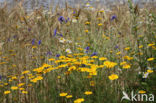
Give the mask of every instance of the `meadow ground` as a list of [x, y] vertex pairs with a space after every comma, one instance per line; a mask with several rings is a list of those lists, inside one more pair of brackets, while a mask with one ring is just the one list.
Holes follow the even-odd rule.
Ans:
[[[149, 103], [154, 99], [148, 95], [151, 94], [156, 95], [156, 74], [155, 76], [156, 62], [156, 9], [150, 5], [140, 9], [129, 0], [128, 4], [113, 7], [112, 10], [100, 9], [95, 9], [87, 4], [88, 7], [82, 8], [72, 8], [66, 4], [66, 8], [59, 8], [57, 5], [54, 11], [46, 11], [41, 8], [28, 13], [25, 10], [19, 3], [15, 8], [9, 9], [5, 6], [0, 8], [0, 103], [83, 103], [119, 103], [123, 95], [123, 91], [129, 95], [132, 91], [136, 94], [147, 94], [149, 98], [142, 100], [143, 101]], [[123, 99], [122, 103], [129, 103], [130, 100]], [[137, 101], [140, 101], [137, 95]]]

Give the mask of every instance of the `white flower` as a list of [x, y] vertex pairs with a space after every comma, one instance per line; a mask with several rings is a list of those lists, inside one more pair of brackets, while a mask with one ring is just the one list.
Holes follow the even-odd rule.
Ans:
[[147, 78], [149, 74], [148, 72], [144, 73], [143, 74], [143, 78]]
[[38, 16], [37, 19], [41, 19], [41, 16]]
[[66, 49], [67, 54], [68, 53], [72, 53], [73, 52], [69, 49]]
[[90, 3], [85, 3], [87, 4], [84, 6], [89, 7], [91, 6]]
[[77, 20], [75, 19], [72, 20], [73, 23], [77, 23]]
[[47, 12], [47, 14], [51, 15], [52, 13], [51, 12]]
[[67, 40], [68, 43], [72, 43], [72, 41], [71, 40]]
[[63, 38], [59, 38], [59, 41], [60, 43], [64, 43], [66, 40]]
[[138, 74], [142, 74], [143, 73], [139, 71]]

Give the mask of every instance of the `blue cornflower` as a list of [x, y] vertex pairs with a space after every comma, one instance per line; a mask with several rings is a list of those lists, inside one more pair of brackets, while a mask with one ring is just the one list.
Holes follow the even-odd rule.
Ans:
[[97, 52], [94, 52], [90, 55], [93, 56], [97, 55]]
[[39, 46], [41, 44], [41, 40], [39, 40], [38, 43]]
[[77, 12], [73, 11], [73, 15], [74, 14]]
[[88, 53], [90, 51], [85, 51], [85, 53]]
[[115, 48], [116, 49], [120, 48], [116, 45]]
[[91, 48], [89, 46], [84, 49], [87, 51]]
[[63, 37], [63, 34], [59, 34], [59, 36]]
[[9, 39], [6, 41], [10, 42], [11, 40], [11, 38], [7, 38]]
[[65, 22], [67, 23], [70, 19], [69, 16]]
[[61, 23], [65, 20], [63, 16], [60, 16], [58, 19]]
[[114, 15], [111, 17], [111, 21], [114, 21], [112, 20], [117, 19], [117, 17], [118, 16]]
[[50, 55], [52, 55], [52, 52], [48, 51], [50, 52], [47, 52], [47, 56]]
[[17, 36], [18, 35], [14, 35], [13, 38], [16, 38]]
[[0, 74], [0, 79], [1, 81], [2, 77]]
[[57, 54], [56, 57], [60, 57], [60, 54]]
[[84, 64], [82, 64], [82, 67], [86, 67], [86, 65]]
[[57, 33], [57, 29], [55, 29], [54, 31], [54, 35], [55, 37]]
[[32, 45], [36, 44], [35, 43], [35, 39], [32, 40]]
[[29, 33], [31, 30], [31, 28], [28, 28]]

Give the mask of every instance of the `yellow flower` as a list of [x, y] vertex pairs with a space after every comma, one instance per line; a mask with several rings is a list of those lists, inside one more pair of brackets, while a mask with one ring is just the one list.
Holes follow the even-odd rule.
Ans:
[[12, 67], [16, 67], [15, 63], [14, 65], [13, 63]]
[[51, 58], [47, 60], [51, 61], [54, 61], [56, 59], [53, 58]]
[[140, 90], [139, 93], [141, 94], [145, 94], [147, 92], [143, 90]]
[[95, 82], [94, 81], [90, 81], [90, 86], [95, 86]]
[[91, 95], [93, 93], [91, 91], [87, 91], [83, 94], [87, 95]]
[[72, 98], [74, 96], [70, 95], [67, 95], [66, 98]]
[[128, 64], [127, 64], [123, 65], [124, 70], [125, 69], [128, 69], [132, 67]]
[[102, 20], [102, 18], [98, 17], [97, 20]]
[[104, 24], [100, 23], [99, 22], [98, 26], [102, 26]]
[[6, 64], [6, 62], [1, 62], [0, 64]]
[[153, 43], [151, 43], [147, 45], [150, 47], [156, 45]]
[[33, 49], [37, 48], [37, 46], [32, 46], [32, 50]]
[[20, 83], [19, 82], [18, 87], [20, 87], [24, 85], [26, 84], [24, 83]]
[[68, 71], [76, 70], [76, 67], [74, 66], [70, 66], [72, 67], [69, 67]]
[[4, 91], [4, 94], [10, 94], [12, 92], [10, 91]]
[[156, 46], [152, 46], [152, 49], [156, 50]]
[[25, 70], [27, 71], [23, 71], [22, 74], [26, 74], [30, 72], [29, 70]]
[[125, 60], [124, 62], [121, 62], [120, 64], [121, 66], [126, 64]]
[[130, 47], [126, 47], [125, 50], [130, 50]]
[[148, 58], [147, 61], [153, 61], [155, 59], [153, 58]]
[[86, 30], [84, 31], [87, 33], [90, 31]]
[[117, 64], [118, 63], [107, 61], [105, 61], [104, 63], [104, 67], [105, 66], [108, 68], [112, 68], [116, 66]]
[[143, 37], [143, 35], [139, 35], [138, 37]]
[[61, 93], [60, 94], [61, 97], [67, 96], [67, 93], [63, 93], [65, 92]]
[[110, 80], [113, 80], [118, 79], [118, 75], [114, 74], [111, 74], [109, 77]]
[[87, 25], [88, 25], [91, 23], [89, 22], [84, 23]]
[[124, 59], [130, 60], [135, 59], [133, 57], [125, 56], [124, 55]]
[[26, 85], [29, 87], [30, 87], [33, 85], [31, 84]]
[[21, 91], [26, 89], [22, 88], [19, 88], [20, 91], [21, 89]]
[[84, 98], [79, 98], [75, 100], [74, 103], [80, 103], [84, 101]]
[[9, 85], [7, 84], [9, 83], [4, 83], [5, 86]]
[[117, 52], [116, 55], [120, 55], [121, 53], [122, 52]]
[[108, 59], [104, 57], [100, 57], [99, 60], [101, 61], [106, 60]]
[[19, 88], [15, 86], [12, 86], [11, 89], [13, 90], [17, 90]]
[[148, 73], [153, 73], [155, 71], [151, 70], [147, 70]]
[[143, 48], [143, 45], [140, 45], [139, 48]]
[[37, 76], [36, 79], [38, 80], [42, 80], [44, 78], [41, 76]]
[[23, 94], [27, 94], [29, 92], [25, 91], [22, 91]]
[[103, 10], [98, 11], [101, 13], [102, 13], [105, 11]]
[[97, 56], [92, 56], [91, 58], [95, 59], [99, 57]]
[[62, 78], [60, 77], [62, 76], [57, 76], [58, 79]]
[[[92, 63], [96, 60], [90, 60], [90, 63]], [[93, 57], [94, 57], [94, 56], [93, 55]]]

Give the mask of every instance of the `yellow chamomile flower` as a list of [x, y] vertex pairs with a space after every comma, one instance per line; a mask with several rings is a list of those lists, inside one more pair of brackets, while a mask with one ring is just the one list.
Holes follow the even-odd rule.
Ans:
[[79, 98], [75, 100], [74, 103], [80, 103], [84, 101], [84, 98]]
[[74, 96], [70, 95], [67, 95], [66, 98], [72, 98]]
[[92, 91], [87, 91], [83, 94], [87, 95], [91, 95], [92, 93]]
[[90, 31], [86, 30], [84, 31], [87, 33]]
[[127, 64], [123, 65], [124, 70], [125, 69], [128, 69], [132, 67], [130, 66], [132, 65]]
[[106, 60], [108, 59], [104, 57], [100, 57], [99, 60], [101, 61]]
[[8, 90], [3, 92], [5, 93], [3, 94], [10, 94], [12, 92]]
[[147, 61], [153, 61], [155, 59], [153, 58], [148, 58]]
[[145, 94], [147, 92], [143, 90], [140, 90], [139, 93], [141, 94]]
[[104, 63], [104, 67], [105, 66], [108, 68], [112, 68], [116, 66], [117, 64], [118, 63], [107, 61], [105, 61]]
[[153, 73], [153, 70], [147, 70], [148, 73]]
[[25, 91], [22, 91], [23, 94], [27, 94], [29, 92]]
[[130, 47], [126, 47], [125, 50], [130, 50]]
[[111, 74], [109, 77], [110, 80], [113, 80], [118, 79], [118, 75], [114, 74]]
[[61, 98], [62, 97], [67, 96], [67, 93], [61, 92], [63, 93], [60, 93]]
[[12, 86], [11, 89], [13, 90], [17, 90], [19, 88], [16, 86]]
[[99, 22], [98, 26], [102, 26], [104, 24], [100, 23]]

